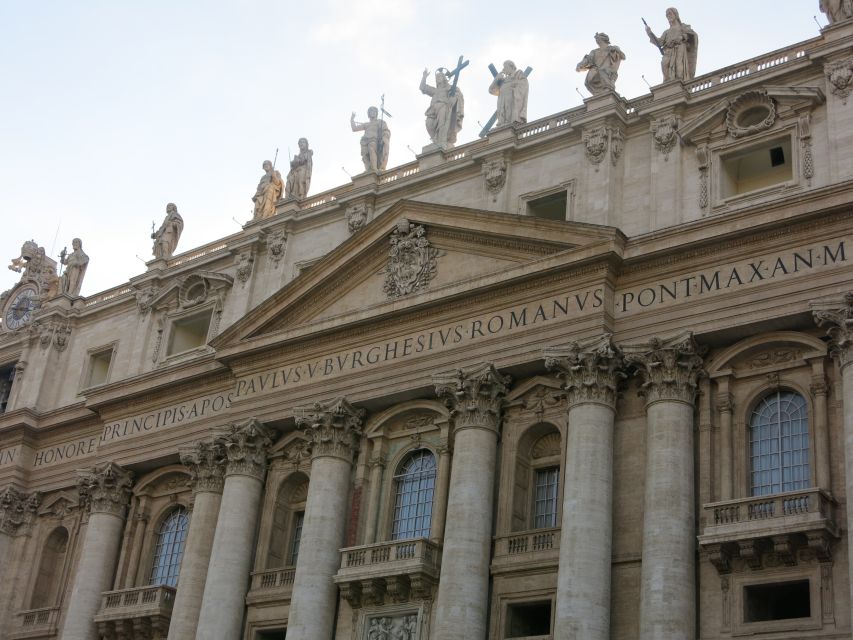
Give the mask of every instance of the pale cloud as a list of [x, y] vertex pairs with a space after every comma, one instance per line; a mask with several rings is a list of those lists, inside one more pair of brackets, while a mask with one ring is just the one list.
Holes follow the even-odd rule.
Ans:
[[366, 38], [373, 40], [381, 33], [393, 33], [402, 28], [413, 23], [417, 12], [416, 0], [395, 0], [389, 3], [382, 0], [362, 0], [356, 3], [349, 0], [329, 0], [323, 14], [333, 16], [331, 20], [323, 22], [312, 28], [309, 33], [310, 39], [319, 44], [342, 44]]

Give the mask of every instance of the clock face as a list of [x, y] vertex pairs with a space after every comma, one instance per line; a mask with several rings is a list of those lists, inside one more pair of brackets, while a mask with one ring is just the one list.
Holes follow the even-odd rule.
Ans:
[[25, 286], [18, 290], [6, 307], [4, 313], [4, 325], [6, 329], [11, 330], [17, 329], [30, 323], [32, 319], [32, 314], [38, 303], [38, 297], [36, 288], [32, 286]]

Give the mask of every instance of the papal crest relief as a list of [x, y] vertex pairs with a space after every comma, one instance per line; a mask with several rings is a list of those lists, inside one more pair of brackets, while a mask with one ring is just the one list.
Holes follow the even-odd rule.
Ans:
[[389, 298], [401, 297], [427, 287], [429, 282], [435, 274], [439, 252], [431, 246], [426, 236], [426, 231], [423, 226], [412, 224], [405, 220], [401, 220], [391, 235], [390, 242], [389, 261], [385, 270], [386, 276], [383, 289]]

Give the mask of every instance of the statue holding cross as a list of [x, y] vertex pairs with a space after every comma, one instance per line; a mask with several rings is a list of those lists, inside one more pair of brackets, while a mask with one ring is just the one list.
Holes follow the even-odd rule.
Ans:
[[488, 67], [494, 79], [489, 88], [489, 93], [498, 97], [497, 108], [495, 112], [480, 132], [479, 137], [485, 137], [497, 121], [497, 127], [527, 122], [528, 77], [532, 70], [529, 66], [523, 71], [519, 70], [512, 60], [506, 60], [500, 73], [492, 63]]
[[458, 132], [461, 130], [464, 117], [464, 97], [457, 85], [461, 70], [470, 63], [460, 56], [457, 66], [453, 71], [443, 68], [437, 69], [435, 75], [436, 85], [432, 86], [427, 83], [428, 69], [424, 70], [420, 86], [421, 92], [431, 97], [430, 107], [425, 112], [426, 120], [425, 124], [431, 141], [440, 148], [445, 149], [452, 147], [456, 141]]

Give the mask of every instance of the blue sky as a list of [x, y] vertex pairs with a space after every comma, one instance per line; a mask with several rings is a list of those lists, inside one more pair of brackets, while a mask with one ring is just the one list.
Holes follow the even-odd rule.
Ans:
[[[519, 67], [532, 66], [528, 118], [533, 120], [580, 104], [584, 78], [574, 66], [594, 46], [593, 33], [604, 30], [626, 54], [616, 89], [629, 99], [649, 92], [641, 76], [653, 84], [660, 82], [659, 54], [646, 38], [640, 17], [645, 17], [658, 34], [666, 27], [665, 2], [429, 2], [417, 0], [316, 0], [312, 2], [136, 1], [50, 1], [0, 0], [0, 211], [5, 228], [0, 238], [0, 260], [7, 262], [18, 255], [22, 242], [32, 238], [55, 255], [79, 236], [91, 259], [82, 294], [89, 295], [119, 284], [144, 270], [143, 260], [151, 259], [150, 224], [162, 222], [167, 202], [175, 202], [186, 223], [179, 253], [236, 231], [251, 217], [251, 197], [262, 173], [261, 164], [279, 148], [279, 168], [286, 174], [288, 148], [296, 150], [298, 137], [307, 137], [315, 154], [311, 195], [341, 185], [362, 170], [358, 135], [348, 129], [351, 110], [360, 118], [385, 93], [392, 134], [389, 167], [409, 162], [428, 141], [422, 119], [429, 100], [417, 91], [422, 69], [452, 65], [461, 53], [472, 61], [459, 82], [466, 99], [466, 121], [458, 143], [471, 142], [494, 109], [487, 63], [513, 59]], [[698, 75], [819, 35], [813, 16], [825, 25], [817, 0], [763, 0], [750, 2], [685, 0], [675, 5], [700, 36]], [[19, 275], [0, 268], [0, 291], [13, 286]]]

